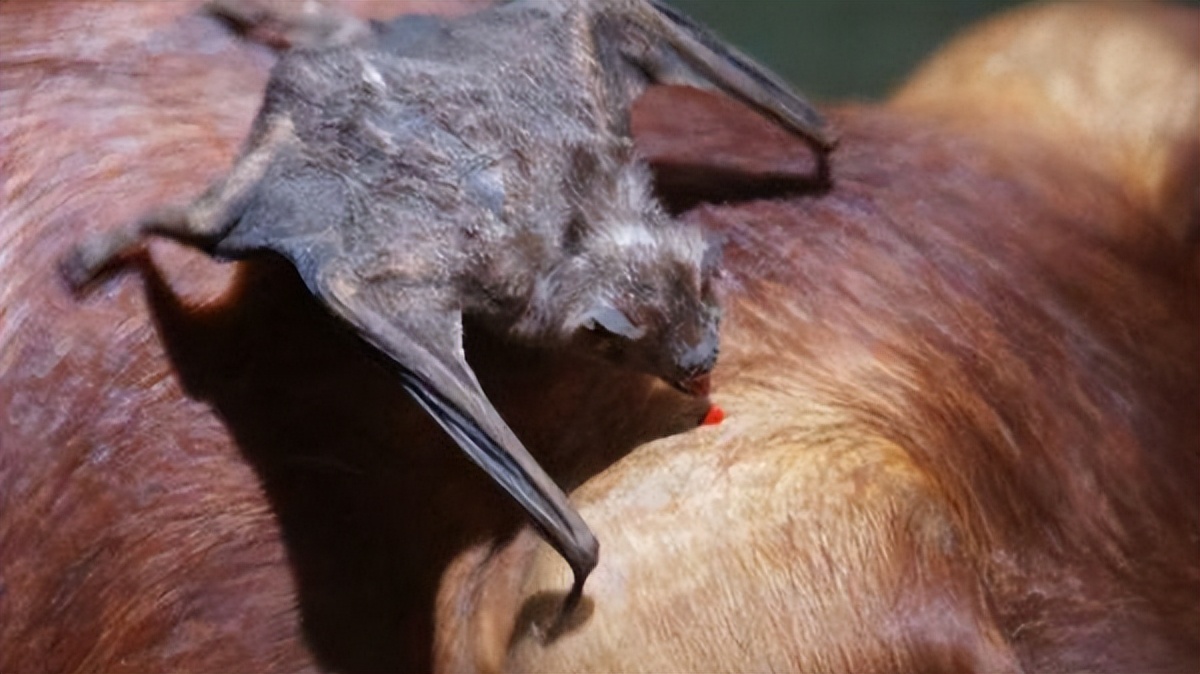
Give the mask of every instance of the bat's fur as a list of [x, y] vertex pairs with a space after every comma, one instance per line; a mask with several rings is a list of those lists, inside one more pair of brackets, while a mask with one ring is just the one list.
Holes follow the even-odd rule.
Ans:
[[502, 5], [454, 21], [421, 16], [337, 33], [358, 36], [348, 45], [293, 50], [276, 65], [245, 151], [227, 177], [190, 206], [157, 212], [132, 227], [85, 241], [65, 263], [67, 278], [81, 286], [146, 234], [163, 234], [231, 259], [270, 249], [291, 260], [316, 296], [401, 367], [408, 388], [477, 462], [528, 509], [536, 524], [577, 571], [576, 593], [596, 561], [597, 543], [572, 508], [494, 412], [462, 356], [461, 317], [468, 314], [500, 334], [538, 346], [579, 349], [656, 376], [687, 392], [703, 394], [717, 357], [719, 310], [713, 288], [717, 252], [698, 229], [675, 222], [654, 199], [648, 169], [631, 148], [628, 113], [635, 98], [653, 81], [714, 86], [729, 91], [803, 135], [822, 153], [832, 145], [819, 117], [766, 72], [673, 11], [639, 0], [532, 0]]

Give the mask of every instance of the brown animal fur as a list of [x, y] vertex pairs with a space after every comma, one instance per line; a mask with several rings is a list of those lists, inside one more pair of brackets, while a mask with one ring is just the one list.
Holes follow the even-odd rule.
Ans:
[[[1114, 109], [1106, 98], [1050, 114], [1036, 96], [1005, 117], [968, 103], [995, 90], [917, 79], [890, 106], [842, 110], [832, 193], [697, 209], [689, 216], [727, 234], [727, 321], [715, 397], [731, 414], [723, 425], [628, 449], [691, 424], [690, 401], [650, 381], [466, 335], [473, 366], [506, 419], [562, 485], [605, 541], [605, 557], [572, 624], [551, 622], [569, 577], [565, 566], [529, 532], [512, 533], [522, 520], [403, 394], [392, 376], [322, 314], [287, 267], [270, 261], [221, 265], [159, 241], [130, 273], [79, 305], [54, 278], [54, 262], [81, 233], [124, 224], [152, 206], [195, 193], [226, 168], [254, 113], [272, 56], [176, 3], [0, 3], [0, 32], [4, 105], [0, 107], [0, 576], [0, 670], [427, 670], [433, 641], [440, 668], [618, 670], [818, 669], [843, 671], [1008, 669], [1185, 670], [1200, 664], [1200, 456], [1200, 292], [1195, 248], [1179, 242], [1198, 226], [1197, 183], [1195, 128], [1167, 123], [1181, 96], [1123, 85], [1141, 120], [1098, 128], [1073, 121], [1071, 111]], [[681, 207], [726, 190], [734, 197], [807, 173], [811, 155], [750, 113], [707, 94], [679, 90], [654, 92], [641, 105], [638, 142], [657, 162], [665, 196]], [[999, 35], [1045, 26], [1042, 13], [1128, 11], [1119, 26], [1142, 26], [1151, 46], [1138, 73], [1196, 69], [1195, 33], [1137, 7], [1028, 10]], [[1161, 171], [1128, 170], [1120, 147], [1169, 158]], [[1069, 54], [1076, 31], [1071, 21], [1054, 44]], [[1062, 76], [1077, 77], [1080, 64], [1063, 61]]]
[[[551, 607], [570, 579], [558, 561], [526, 534], [499, 551], [467, 553], [449, 570], [440, 596], [438, 663], [449, 669], [536, 671], [1191, 671], [1200, 665], [1200, 295], [1194, 246], [1179, 243], [1195, 230], [1200, 77], [1195, 12], [1142, 5], [1094, 6], [1073, 3], [1022, 10], [979, 28], [934, 59], [884, 109], [850, 109], [834, 119], [844, 138], [833, 164], [835, 187], [827, 196], [695, 210], [693, 218], [728, 235], [729, 298], [716, 400], [730, 412], [724, 426], [646, 444], [575, 491], [574, 500], [608, 546], [592, 580], [590, 614], [564, 629], [555, 625]], [[673, 169], [736, 149], [742, 172], [779, 173], [787, 141], [687, 142], [685, 127], [704, 128], [738, 113], [698, 99], [692, 111], [679, 110], [682, 93], [671, 95], [674, 143], [654, 112], [668, 108], [646, 100], [640, 139]], [[1115, 59], [1105, 44], [1138, 61], [1097, 72]], [[1016, 64], [996, 77], [995, 63]]]

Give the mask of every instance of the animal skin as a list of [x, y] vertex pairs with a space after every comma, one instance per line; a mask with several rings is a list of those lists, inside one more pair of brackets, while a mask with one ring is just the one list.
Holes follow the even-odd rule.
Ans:
[[[810, 147], [730, 101], [691, 89], [653, 89], [636, 104], [632, 127], [664, 203], [726, 237], [721, 362], [714, 371], [714, 400], [731, 412], [722, 426], [693, 429], [708, 404], [654, 380], [571, 353], [521, 348], [467, 322], [463, 337], [470, 364], [502, 416], [605, 540], [605, 553], [571, 622], [551, 621], [570, 585], [567, 567], [523, 525], [523, 513], [463, 458], [394, 377], [317, 305], [290, 264], [266, 257], [224, 265], [171, 242], [151, 241], [126, 273], [79, 302], [57, 278], [56, 260], [86, 232], [111, 230], [220, 177], [254, 119], [275, 53], [198, 13], [196, 3], [0, 2], [0, 54], [0, 280], [0, 671], [426, 671], [436, 669], [955, 671], [1192, 671], [1200, 668], [1197, 464], [1200, 344], [1196, 125], [1198, 44], [1196, 12], [1142, 3], [1038, 5], [985, 24], [944, 49], [888, 102], [833, 110], [842, 140], [831, 167], [832, 187], [779, 195], [818, 165]], [[379, 19], [403, 10], [455, 10], [451, 3], [350, 5]]]
[[598, 542], [562, 493], [494, 410], [465, 359], [462, 337], [464, 315], [519, 343], [546, 348], [571, 348], [659, 377], [686, 392], [704, 396], [718, 350], [719, 309], [713, 287], [718, 253], [697, 227], [675, 224], [651, 193], [649, 173], [628, 139], [629, 107], [651, 83], [693, 83], [732, 92], [827, 152], [833, 142], [820, 116], [771, 74], [671, 8], [640, 0], [521, 0], [451, 20], [420, 15], [369, 27], [354, 18], [317, 12], [291, 33], [317, 46], [288, 52], [274, 69], [246, 148], [228, 175], [188, 207], [160, 210], [125, 228], [91, 237], [63, 263], [71, 284], [82, 287], [149, 233], [166, 236], [230, 260], [270, 251], [289, 259], [321, 303], [398, 366], [403, 385], [473, 459], [528, 512], [535, 526], [571, 565], [577, 581], [566, 605], [573, 605], [598, 557]]

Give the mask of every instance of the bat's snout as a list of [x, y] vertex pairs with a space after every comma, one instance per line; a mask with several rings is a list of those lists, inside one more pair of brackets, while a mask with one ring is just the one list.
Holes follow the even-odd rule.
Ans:
[[716, 364], [719, 350], [716, 328], [713, 326], [703, 331], [701, 338], [692, 345], [675, 351], [673, 361], [669, 367], [673, 375], [668, 378], [676, 388], [690, 395], [699, 397], [708, 395], [711, 388], [711, 373]]

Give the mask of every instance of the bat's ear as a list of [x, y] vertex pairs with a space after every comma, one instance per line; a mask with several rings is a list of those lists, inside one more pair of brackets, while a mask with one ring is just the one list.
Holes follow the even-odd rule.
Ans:
[[658, 45], [629, 45], [631, 49], [623, 51], [653, 79], [664, 84], [709, 85], [743, 102], [802, 137], [821, 152], [827, 152], [836, 145], [836, 135], [826, 121], [804, 98], [797, 94], [777, 75], [726, 43], [710, 31], [660, 0], [648, 0], [649, 16], [635, 18], [647, 33], [663, 43]]
[[637, 326], [621, 311], [609, 304], [605, 303], [593, 307], [582, 314], [577, 324], [581, 328], [594, 332], [603, 332], [629, 340], [635, 340], [645, 335], [645, 329]]

